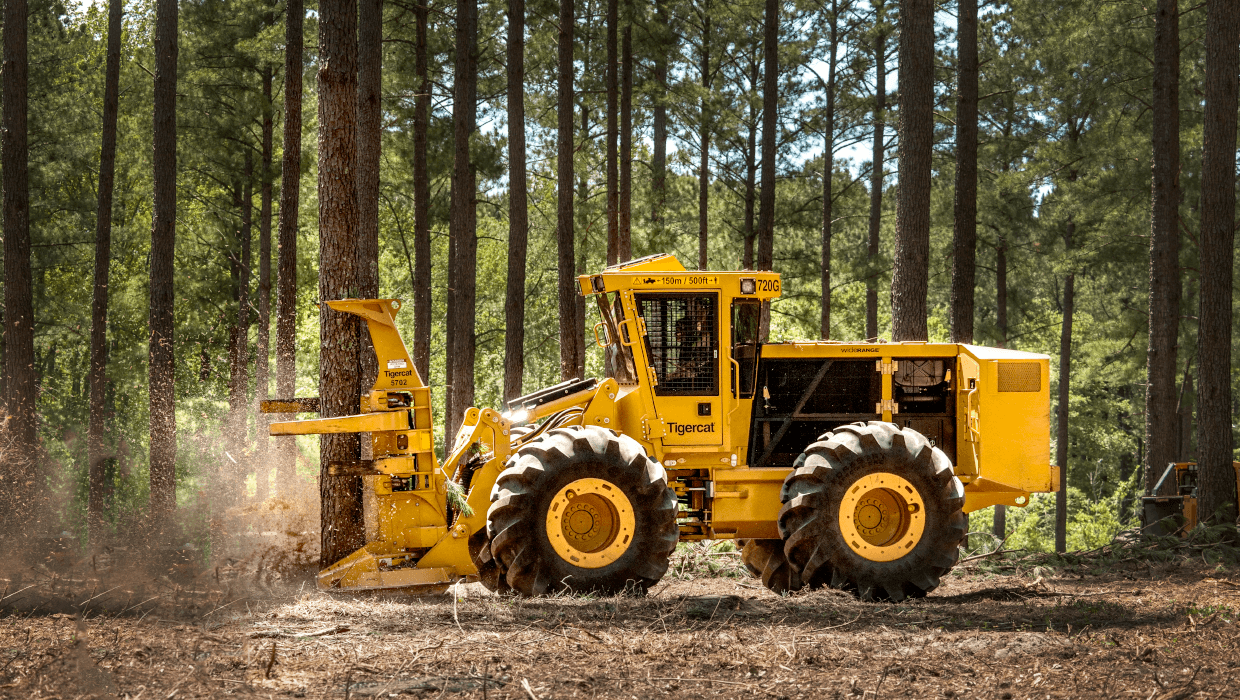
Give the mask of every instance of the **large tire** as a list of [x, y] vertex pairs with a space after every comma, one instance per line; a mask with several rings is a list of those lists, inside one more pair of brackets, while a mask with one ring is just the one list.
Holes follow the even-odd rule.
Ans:
[[625, 590], [641, 593], [663, 577], [678, 540], [678, 502], [661, 465], [647, 456], [636, 440], [601, 428], [577, 426], [552, 430], [520, 449], [497, 479], [487, 519], [491, 551], [512, 590], [531, 597], [565, 591], [616, 594]]
[[800, 574], [791, 567], [784, 553], [784, 541], [775, 539], [754, 539], [745, 541], [741, 551], [742, 562], [751, 574], [760, 579], [765, 587], [778, 594], [793, 592], [802, 588], [803, 584]]
[[507, 583], [504, 571], [492, 554], [487, 528], [483, 527], [469, 537], [468, 549], [471, 560], [478, 572], [478, 578], [480, 583], [489, 590], [498, 594], [512, 594], [512, 589]]
[[945, 454], [920, 434], [882, 421], [842, 426], [822, 436], [801, 455], [782, 487], [779, 529], [785, 541], [785, 553], [791, 565], [810, 586], [827, 585], [853, 591], [862, 599], [900, 601], [907, 597], [921, 597], [935, 589], [957, 561], [958, 548], [967, 531], [963, 487]]

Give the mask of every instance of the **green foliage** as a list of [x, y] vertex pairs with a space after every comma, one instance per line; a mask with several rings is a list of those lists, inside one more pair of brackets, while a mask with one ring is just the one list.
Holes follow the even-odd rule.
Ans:
[[[1143, 450], [1149, 179], [1151, 13], [1140, 3], [1010, 1], [985, 6], [979, 31], [982, 69], [976, 340], [1054, 356], [1058, 351], [1064, 276], [1075, 273], [1076, 295], [1069, 415], [1069, 547], [1093, 549], [1131, 524]], [[222, 424], [227, 408], [230, 333], [236, 322], [241, 187], [248, 157], [257, 236], [261, 116], [275, 116], [275, 171], [280, 166], [284, 7], [268, 0], [205, 0], [181, 5], [176, 308], [178, 499], [183, 508], [208, 507], [213, 481], [241, 455], [226, 454]], [[700, 127], [709, 126], [708, 255], [712, 268], [738, 268], [750, 229], [748, 171], [761, 157], [747, 145], [761, 127], [761, 3], [665, 0], [632, 6], [634, 54], [633, 255], [670, 251], [691, 267], [697, 258]], [[789, 0], [782, 5], [774, 268], [784, 275], [784, 295], [771, 306], [773, 340], [819, 336], [823, 177], [833, 178], [832, 339], [858, 339], [865, 335], [865, 280], [878, 280], [880, 335], [887, 335], [897, 179], [887, 176], [877, 258], [867, 254], [874, 37], [879, 27], [889, 32], [889, 69], [894, 76], [898, 6], [876, 19], [871, 2], [841, 2], [834, 151], [824, 155], [826, 27], [832, 5]], [[31, 3], [30, 45], [31, 221], [42, 439], [64, 515], [60, 527], [81, 533], [86, 502], [87, 365], [106, 6]], [[150, 234], [153, 3], [143, 0], [126, 4], [108, 324], [109, 521], [122, 533], [141, 517], [147, 497], [147, 256]], [[528, 391], [559, 380], [556, 284], [556, 2], [528, 2], [526, 101], [530, 204], [524, 385]], [[476, 402], [491, 407], [501, 401], [508, 221], [503, 2], [481, 5], [479, 130], [470, 142], [479, 177]], [[380, 237], [380, 294], [412, 301], [414, 229], [412, 179], [416, 47], [412, 6], [388, 2], [385, 11]], [[606, 47], [603, 2], [577, 4], [574, 92], [577, 266], [582, 273], [605, 265], [607, 210], [604, 156]], [[451, 150], [453, 3], [430, 2], [429, 60], [434, 106], [428, 126], [432, 263], [431, 385], [436, 419], [442, 420]], [[297, 395], [313, 396], [318, 383], [316, 13], [307, 17], [297, 275]], [[954, 29], [940, 25], [929, 298], [931, 340], [947, 340], [954, 196]], [[1179, 364], [1191, 373], [1195, 326], [1203, 12], [1186, 12], [1181, 19], [1181, 78], [1184, 300]], [[1037, 496], [1026, 509], [1009, 509], [1009, 546], [1042, 551], [1052, 543], [1053, 496]], [[654, 222], [652, 109], [667, 107], [670, 135], [666, 197]], [[999, 328], [996, 270], [1001, 249], [1007, 258], [1007, 328]], [[317, 439], [299, 439], [301, 477], [317, 475]], [[716, 73], [705, 89], [697, 60], [705, 39], [715, 48]], [[895, 171], [897, 100], [888, 100], [888, 174]], [[653, 57], [666, 50], [670, 67], [666, 92], [653, 81]], [[263, 70], [274, 72], [274, 105], [263, 100]], [[601, 373], [601, 354], [588, 342], [587, 372]], [[397, 318], [407, 340], [414, 336], [411, 308]], [[989, 530], [987, 510], [973, 514], [971, 531]], [[259, 429], [252, 419], [244, 442], [257, 451]], [[254, 360], [253, 308], [246, 360]], [[1190, 407], [1196, 398], [1186, 385], [1181, 401]]]

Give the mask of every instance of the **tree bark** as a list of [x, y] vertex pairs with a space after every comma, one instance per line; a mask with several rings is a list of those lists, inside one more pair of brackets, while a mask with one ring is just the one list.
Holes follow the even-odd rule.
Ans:
[[621, 46], [622, 59], [621, 76], [619, 152], [619, 203], [617, 245], [617, 262], [623, 262], [632, 259], [631, 230], [632, 204], [632, 108], [633, 74], [632, 20], [633, 10], [631, 0], [625, 0]]
[[1056, 520], [1055, 531], [1056, 551], [1062, 553], [1066, 550], [1067, 493], [1068, 481], [1069, 397], [1071, 370], [1071, 348], [1074, 298], [1074, 274], [1068, 274], [1064, 280], [1063, 315], [1061, 331], [1057, 412], [1057, 432], [1056, 461], [1060, 468], [1058, 490], [1056, 494]]
[[1001, 348], [1006, 347], [1008, 336], [1007, 273], [1007, 249], [1006, 236], [1001, 234], [996, 251], [996, 316], [999, 334], [999, 341], [998, 346]]
[[663, 214], [666, 203], [667, 143], [668, 134], [667, 123], [668, 79], [668, 68], [670, 48], [667, 36], [670, 32], [666, 7], [667, 0], [654, 0], [655, 27], [653, 32], [654, 54], [652, 71], [655, 84], [655, 90], [652, 96], [652, 124], [653, 138], [652, 169], [651, 222], [657, 228], [663, 224]]
[[1179, 223], [1178, 219], [1180, 154], [1179, 131], [1179, 63], [1178, 0], [1159, 0], [1155, 16], [1155, 47], [1152, 106], [1152, 199], [1150, 255], [1149, 330], [1147, 364], [1145, 490], [1150, 493], [1167, 464], [1174, 461], [1178, 450], [1176, 373], [1181, 286], [1179, 271]]
[[757, 232], [757, 270], [771, 270], [773, 261], [775, 181], [777, 150], [778, 104], [778, 48], [779, 0], [765, 0], [763, 52], [764, 56], [761, 182]]
[[699, 143], [700, 147], [699, 179], [699, 254], [698, 267], [702, 270], [708, 269], [708, 244], [709, 238], [708, 217], [710, 168], [709, 160], [712, 118], [710, 103], [710, 97], [712, 88], [710, 56], [711, 6], [709, 0], [704, 0], [702, 22], [702, 35], [699, 72], [704, 93], [700, 105]]
[[[379, 199], [382, 121], [381, 98], [383, 19], [383, 0], [358, 0], [358, 78], [357, 197], [358, 207], [357, 256], [357, 297], [362, 298], [377, 298], [379, 294]], [[378, 371], [377, 362], [365, 324], [359, 324], [359, 392], [366, 394], [374, 384]], [[361, 448], [365, 458], [370, 448], [369, 439], [363, 439]]]
[[575, 13], [574, 0], [560, 0], [558, 62], [557, 205], [558, 275], [561, 377], [566, 380], [576, 377], [576, 369], [580, 361], [577, 355], [577, 337], [585, 331], [577, 328], [576, 298], [578, 293], [574, 272], [575, 255], [574, 226], [574, 168], [573, 69], [573, 52]]
[[[759, 127], [759, 114], [756, 100], [750, 98], [747, 141], [745, 155], [746, 174], [744, 196], [744, 234], [743, 269], [750, 270], [754, 269], [754, 251], [757, 234], [755, 220], [758, 160], [757, 134]], [[756, 92], [761, 70], [760, 63], [755, 55], [750, 61], [750, 90]]]
[[[320, 68], [317, 76], [319, 136], [318, 142], [320, 255], [319, 298], [323, 301], [350, 298], [357, 286], [357, 229], [358, 217], [356, 196], [357, 84], [357, 0], [321, 0], [319, 10], [319, 42]], [[363, 545], [360, 477], [329, 476], [330, 462], [357, 460], [360, 446], [355, 433], [321, 436], [320, 488], [321, 508], [321, 566], [332, 564]], [[358, 329], [355, 317], [332, 310], [324, 302], [320, 307], [320, 415], [326, 417], [354, 414], [358, 406]]]
[[1208, 0], [1205, 43], [1206, 55], [1204, 136], [1203, 145], [1200, 250], [1200, 303], [1198, 341], [1199, 372], [1197, 454], [1199, 469], [1199, 512], [1201, 522], [1235, 524], [1237, 515], [1235, 475], [1233, 469], [1231, 371], [1232, 292], [1236, 198], [1237, 78], [1240, 68], [1237, 37], [1240, 33], [1240, 3], [1236, 0]]
[[523, 395], [525, 299], [528, 229], [524, 87], [525, 73], [524, 62], [525, 10], [524, 0], [509, 0], [508, 8], [507, 75], [509, 165], [509, 225], [506, 314], [504, 400], [508, 401]]
[[176, 487], [175, 465], [177, 446], [175, 406], [173, 319], [174, 250], [177, 203], [176, 100], [178, 45], [178, 9], [176, 0], [156, 0], [153, 141], [153, 212], [150, 263], [149, 347], [150, 501], [152, 525], [161, 542], [171, 535], [166, 529], [176, 505]]
[[835, 99], [838, 40], [838, 0], [832, 0], [828, 50], [828, 76], [825, 87], [826, 113], [826, 123], [824, 129], [822, 237], [821, 266], [821, 300], [820, 337], [825, 340], [830, 338], [831, 303], [831, 272], [833, 209], [833, 166], [835, 119]]
[[974, 294], [976, 267], [977, 207], [978, 93], [978, 53], [977, 42], [978, 0], [959, 0], [957, 42], [959, 63], [956, 126], [956, 177], [954, 211], [954, 246], [951, 299], [951, 329], [952, 343], [972, 343], [974, 334]]
[[619, 217], [618, 128], [619, 97], [618, 56], [619, 13], [618, 0], [607, 0], [607, 36], [606, 40], [607, 66], [605, 71], [606, 93], [606, 130], [605, 159], [607, 202], [607, 265], [613, 265], [617, 263], [619, 246]]
[[[1065, 276], [1063, 295], [1057, 407], [1056, 462], [1059, 467], [1059, 480], [1056, 502], [1055, 540], [1056, 552], [1066, 552], [1067, 494], [1068, 485], [1069, 433], [1072, 331], [1074, 311], [1074, 273], [1069, 273]], [[1065, 234], [1065, 255], [1071, 255], [1076, 225], [1073, 219], [1069, 217]]]
[[415, 101], [412, 168], [413, 174], [415, 233], [415, 277], [412, 281], [414, 298], [415, 332], [413, 354], [414, 365], [422, 379], [429, 385], [429, 365], [432, 312], [431, 280], [430, 189], [428, 150], [432, 84], [429, 77], [428, 56], [428, 6], [425, 0], [415, 6], [416, 37], [415, 68], [419, 84]]
[[453, 369], [447, 391], [450, 395], [447, 436], [450, 441], [456, 434], [463, 411], [474, 404], [474, 389], [477, 249], [476, 190], [474, 166], [470, 152], [470, 140], [476, 130], [477, 48], [478, 0], [457, 0], [456, 69], [453, 116], [455, 148], [452, 190], [453, 242], [455, 246], [455, 287], [449, 290], [449, 298], [455, 301], [455, 309], [449, 309], [448, 329], [452, 336], [448, 357]]
[[123, 9], [122, 0], [109, 0], [108, 38], [106, 61], [96, 227], [96, 239], [90, 347], [90, 415], [88, 431], [88, 462], [89, 468], [88, 527], [90, 542], [95, 548], [102, 543], [104, 534], [106, 478], [105, 462], [108, 442], [106, 399], [108, 354], [106, 333], [109, 298], [110, 251], [119, 96], [120, 49]]
[[900, 114], [898, 150], [899, 156], [899, 180], [894, 257], [891, 290], [893, 341], [928, 340], [927, 305], [930, 210], [933, 132], [934, 4], [932, 0], [902, 0], [899, 48], [899, 65]]
[[885, 4], [881, 0], [875, 4], [875, 22], [879, 27], [875, 37], [874, 57], [876, 77], [875, 82], [874, 125], [872, 144], [872, 156], [870, 198], [870, 210], [867, 249], [869, 271], [867, 276], [866, 297], [866, 339], [876, 339], [878, 335], [877, 281], [884, 181], [885, 146], [886, 70], [887, 55], [886, 50]]
[[273, 156], [273, 104], [272, 100], [273, 70], [269, 65], [262, 69], [263, 101], [262, 142], [260, 174], [259, 263], [255, 373], [255, 454], [256, 498], [260, 503], [268, 499], [271, 461], [268, 457], [270, 439], [268, 434], [269, 416], [258, 410], [260, 404], [269, 397], [269, 369], [271, 289], [272, 160]]
[[237, 272], [235, 298], [237, 303], [236, 320], [232, 335], [233, 343], [230, 354], [229, 409], [229, 429], [227, 439], [232, 458], [231, 463], [224, 463], [231, 476], [226, 479], [225, 504], [231, 504], [245, 497], [244, 479], [249, 467], [248, 442], [248, 418], [249, 352], [248, 339], [250, 302], [249, 293], [251, 271], [252, 211], [252, 157], [247, 150], [242, 180], [235, 190], [235, 204], [239, 207], [240, 225], [237, 234], [239, 253], [236, 263]]
[[[276, 349], [276, 392], [280, 398], [293, 398], [296, 392], [297, 250], [302, 125], [303, 49], [304, 8], [301, 0], [287, 0], [284, 90], [283, 154], [281, 167], [280, 210], [278, 237]], [[278, 483], [287, 487], [294, 483], [297, 447], [293, 440], [278, 441], [279, 456], [277, 460]], [[281, 420], [291, 420], [294, 415], [281, 415]]]

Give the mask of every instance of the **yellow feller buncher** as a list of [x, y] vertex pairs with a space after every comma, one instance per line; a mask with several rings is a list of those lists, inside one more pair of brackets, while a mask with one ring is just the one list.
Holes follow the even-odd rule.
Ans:
[[[1048, 356], [960, 344], [802, 341], [763, 344], [758, 333], [762, 305], [781, 294], [777, 273], [688, 271], [671, 255], [655, 255], [578, 278], [582, 294], [598, 301], [593, 337], [605, 354], [605, 378], [570, 380], [510, 401], [504, 410], [470, 407], [441, 464], [434, 454], [430, 390], [415, 370], [393, 320], [401, 303], [392, 299], [328, 301], [332, 308], [365, 319], [378, 358], [379, 377], [354, 416], [272, 423], [271, 435], [370, 433], [374, 460], [331, 466], [336, 474], [358, 473], [364, 479], [365, 546], [319, 573], [320, 587], [350, 590], [401, 588], [432, 593], [460, 580], [478, 580], [492, 590], [532, 596], [564, 591], [611, 593], [646, 590], [663, 576], [678, 541], [736, 539], [748, 569], [774, 592], [833, 585], [868, 599], [900, 600], [932, 592], [955, 563], [970, 511], [997, 504], [1025, 506], [1031, 493], [1053, 491], [1059, 469], [1049, 464]], [[268, 401], [268, 412], [302, 411], [311, 400]]]

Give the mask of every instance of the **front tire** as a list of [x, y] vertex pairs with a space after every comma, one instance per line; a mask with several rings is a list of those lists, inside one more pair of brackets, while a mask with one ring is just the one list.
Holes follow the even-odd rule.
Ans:
[[941, 578], [956, 564], [959, 544], [967, 532], [963, 488], [945, 454], [915, 431], [882, 421], [841, 426], [810, 445], [797, 461], [797, 468], [786, 478], [781, 494], [779, 525], [789, 563], [810, 586], [826, 585], [851, 590], [865, 600], [893, 600], [924, 596], [938, 586]]
[[552, 430], [520, 449], [496, 481], [488, 517], [490, 550], [512, 591], [531, 596], [567, 591], [615, 594], [627, 590], [643, 592], [663, 577], [678, 540], [678, 502], [661, 465], [648, 457], [637, 441], [601, 428], [577, 426]]

